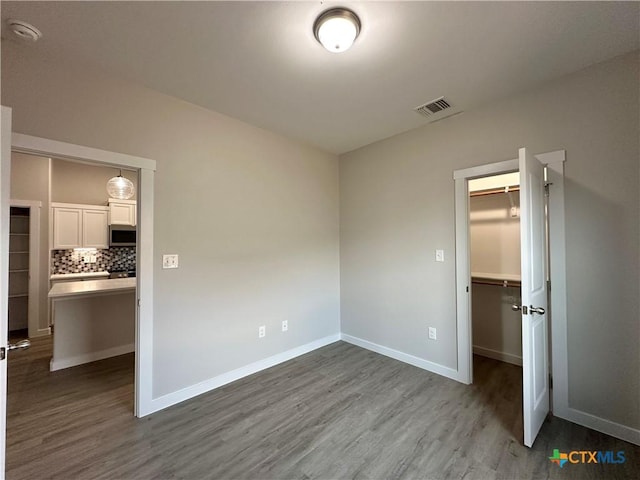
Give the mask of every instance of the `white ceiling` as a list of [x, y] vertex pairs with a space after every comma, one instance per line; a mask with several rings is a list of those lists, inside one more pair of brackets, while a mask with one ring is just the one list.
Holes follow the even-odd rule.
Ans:
[[87, 65], [261, 127], [281, 133], [338, 154], [429, 123], [411, 109], [444, 94], [458, 109], [468, 110], [533, 87], [538, 84], [640, 47], [640, 2], [470, 2], [341, 2], [361, 16], [362, 30], [352, 49], [340, 55], [326, 52], [314, 39], [311, 27], [317, 15], [337, 2], [2, 2], [3, 37], [9, 37], [3, 22], [12, 17], [30, 22], [44, 32], [41, 42], [28, 46], [8, 38], [2, 48], [19, 49], [19, 55], [31, 55], [34, 48], [52, 56]]

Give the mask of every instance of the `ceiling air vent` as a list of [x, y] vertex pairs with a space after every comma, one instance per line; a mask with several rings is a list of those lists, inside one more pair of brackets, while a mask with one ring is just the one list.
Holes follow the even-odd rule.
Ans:
[[447, 109], [451, 108], [451, 104], [443, 97], [440, 97], [421, 106], [414, 108], [414, 111], [426, 117], [430, 117]]

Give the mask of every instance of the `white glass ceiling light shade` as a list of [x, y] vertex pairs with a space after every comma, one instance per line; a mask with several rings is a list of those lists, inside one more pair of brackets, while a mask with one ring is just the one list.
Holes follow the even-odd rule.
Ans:
[[317, 40], [329, 51], [335, 53], [340, 53], [349, 49], [359, 34], [361, 25], [359, 19], [355, 13], [350, 10], [343, 8], [335, 8], [323, 12], [316, 20], [314, 26], [314, 34]]
[[128, 179], [122, 176], [121, 171], [119, 175], [110, 179], [107, 183], [106, 189], [108, 193], [111, 198], [120, 199], [129, 199], [133, 196], [135, 192], [135, 188], [132, 182]]

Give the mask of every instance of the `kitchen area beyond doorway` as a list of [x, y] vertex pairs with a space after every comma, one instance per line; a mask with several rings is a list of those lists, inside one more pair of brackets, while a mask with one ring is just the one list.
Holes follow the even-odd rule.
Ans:
[[52, 350], [50, 370], [54, 371], [135, 351], [136, 275], [137, 172], [133, 171], [18, 153], [12, 153], [11, 199], [41, 201], [41, 250], [37, 257], [39, 265], [37, 319], [31, 319], [37, 325], [36, 336], [52, 335]]

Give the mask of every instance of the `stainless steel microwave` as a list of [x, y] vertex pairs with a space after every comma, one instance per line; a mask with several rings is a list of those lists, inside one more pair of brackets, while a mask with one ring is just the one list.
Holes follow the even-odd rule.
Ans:
[[109, 225], [109, 247], [115, 247], [136, 246], [136, 227], [128, 225]]

